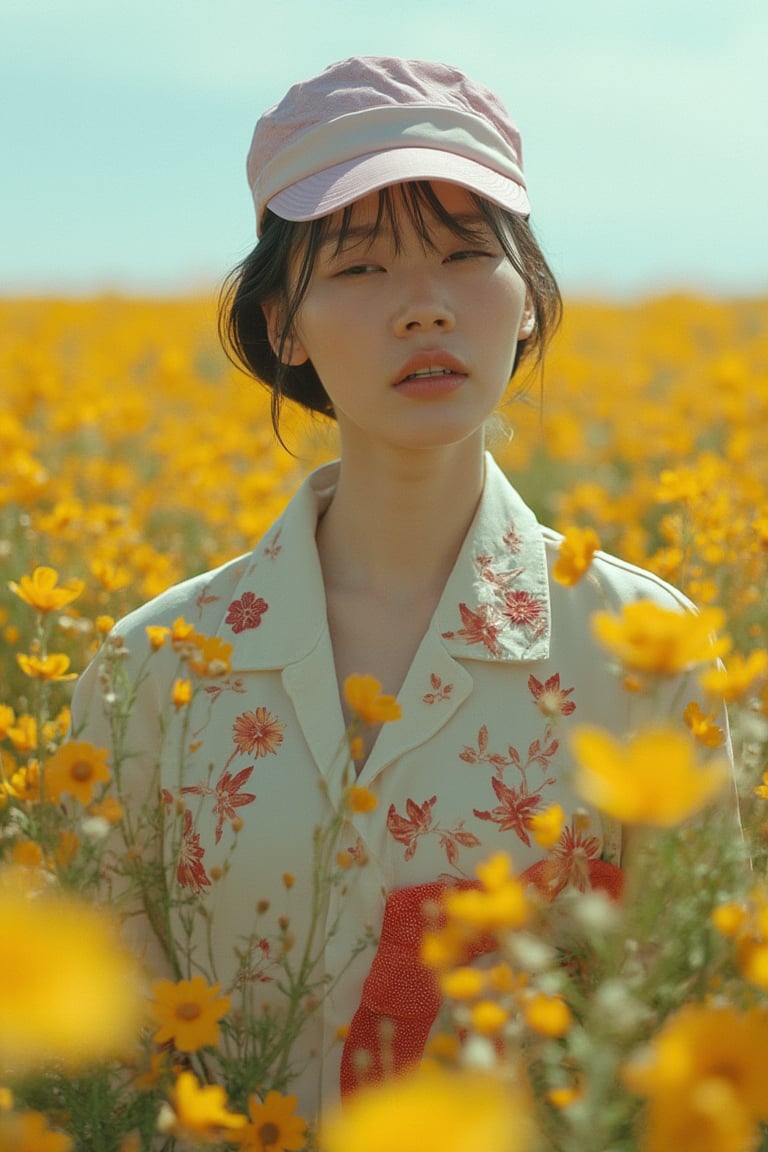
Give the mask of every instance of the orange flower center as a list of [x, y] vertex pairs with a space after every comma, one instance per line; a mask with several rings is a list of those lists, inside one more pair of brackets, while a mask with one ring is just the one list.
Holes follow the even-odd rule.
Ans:
[[192, 1002], [185, 1002], [178, 1005], [176, 1009], [176, 1014], [177, 1018], [187, 1021], [192, 1021], [198, 1018], [201, 1014], [201, 1010], [199, 1004]]
[[259, 1127], [258, 1134], [261, 1145], [264, 1149], [272, 1147], [277, 1143], [279, 1136], [279, 1128], [272, 1122], [266, 1122]]
[[79, 782], [86, 782], [91, 778], [93, 770], [91, 764], [87, 761], [84, 760], [73, 763], [70, 770], [70, 774], [73, 779]]

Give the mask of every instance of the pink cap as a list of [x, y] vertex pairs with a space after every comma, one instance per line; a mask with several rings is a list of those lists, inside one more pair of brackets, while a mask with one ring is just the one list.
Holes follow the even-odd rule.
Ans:
[[491, 91], [450, 66], [429, 62], [380, 57], [354, 57], [328, 67], [320, 75], [295, 86], [257, 122], [247, 162], [247, 173], [255, 204], [259, 233], [266, 207], [284, 219], [302, 221], [320, 218], [384, 186], [411, 180], [446, 180], [460, 185], [513, 212], [526, 216], [531, 212], [523, 172], [520, 133], [501, 102]]

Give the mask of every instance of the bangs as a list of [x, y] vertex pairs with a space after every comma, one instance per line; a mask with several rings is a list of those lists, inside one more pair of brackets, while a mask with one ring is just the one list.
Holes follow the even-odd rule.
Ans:
[[413, 181], [386, 187], [378, 191], [376, 213], [370, 223], [361, 222], [359, 203], [354, 203], [331, 215], [313, 222], [317, 248], [335, 238], [335, 256], [344, 249], [358, 245], [370, 247], [383, 235], [391, 240], [397, 253], [403, 249], [403, 230], [418, 237], [425, 251], [436, 250], [435, 232], [439, 227], [465, 242], [477, 242], [482, 238], [490, 222], [484, 209], [484, 201], [474, 193], [467, 191], [477, 213], [477, 222], [464, 214], [459, 220], [447, 210], [428, 181]]

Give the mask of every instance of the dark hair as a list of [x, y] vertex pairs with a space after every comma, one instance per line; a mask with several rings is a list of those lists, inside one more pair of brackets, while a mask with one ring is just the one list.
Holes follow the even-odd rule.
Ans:
[[[282, 362], [290, 347], [293, 324], [311, 279], [317, 254], [331, 227], [330, 215], [310, 222], [288, 222], [267, 210], [261, 238], [252, 252], [229, 274], [222, 288], [219, 305], [219, 334], [224, 349], [232, 362], [271, 388], [272, 423], [280, 443], [279, 420], [283, 398], [288, 398], [311, 410], [334, 419], [333, 406], [310, 360], [296, 367]], [[535, 313], [535, 324], [531, 336], [519, 342], [513, 367], [513, 376], [522, 360], [532, 358], [535, 365], [540, 363], [547, 345], [560, 321], [562, 306], [559, 288], [526, 220], [470, 192], [479, 215], [490, 228], [524, 282]], [[407, 216], [426, 248], [434, 247], [430, 222], [438, 221], [464, 242], [477, 242], [479, 228], [458, 221], [445, 209], [429, 182], [417, 181], [386, 188], [379, 191], [377, 215], [367, 240], [373, 241], [385, 226], [391, 233], [397, 251], [402, 242], [395, 197], [399, 197]], [[270, 299], [282, 306], [282, 327], [277, 354], [271, 346], [261, 304]], [[352, 221], [354, 204], [342, 209], [337, 251], [342, 248]]]

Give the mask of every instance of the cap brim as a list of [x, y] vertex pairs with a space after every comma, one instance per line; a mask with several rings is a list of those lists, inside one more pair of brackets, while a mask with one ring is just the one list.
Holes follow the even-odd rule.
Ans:
[[459, 185], [514, 213], [524, 216], [530, 215], [530, 206], [525, 188], [515, 181], [469, 158], [439, 150], [420, 148], [398, 148], [357, 157], [311, 175], [280, 191], [269, 200], [266, 207], [282, 218], [294, 221], [309, 221], [332, 213], [375, 191], [402, 182], [418, 180], [445, 180]]

